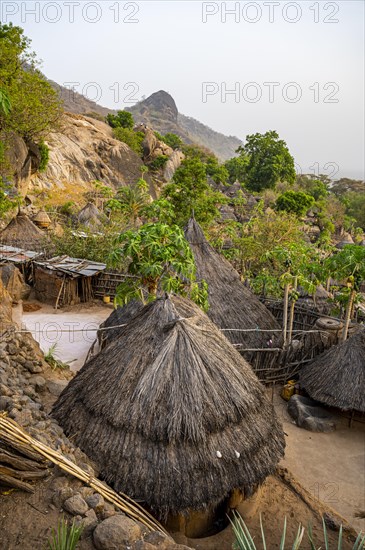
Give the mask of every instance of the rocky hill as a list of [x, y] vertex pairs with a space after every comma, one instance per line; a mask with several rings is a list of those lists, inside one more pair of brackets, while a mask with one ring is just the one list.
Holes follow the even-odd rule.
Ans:
[[204, 146], [214, 152], [221, 161], [226, 160], [235, 155], [235, 150], [241, 145], [241, 141], [237, 137], [226, 136], [213, 130], [195, 119], [184, 115], [179, 112], [175, 102], [171, 95], [161, 89], [146, 99], [127, 109], [132, 113], [136, 122], [146, 123], [162, 134], [169, 132], [177, 133], [186, 143], [191, 144], [193, 143]]
[[[194, 143], [210, 149], [222, 161], [226, 160], [234, 155], [241, 142], [237, 137], [225, 135], [217, 132], [193, 118], [180, 113], [172, 96], [165, 91], [160, 90], [132, 107], [126, 109], [132, 113], [136, 122], [146, 124], [162, 134], [169, 132], [177, 133], [188, 145]], [[59, 93], [64, 105], [65, 110], [71, 113], [104, 117], [110, 112], [115, 112], [92, 101], [50, 80], [52, 85]]]

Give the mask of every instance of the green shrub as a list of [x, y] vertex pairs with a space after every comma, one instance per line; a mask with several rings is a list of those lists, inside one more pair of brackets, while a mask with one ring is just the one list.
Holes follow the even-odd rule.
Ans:
[[154, 171], [164, 168], [168, 160], [168, 156], [166, 155], [158, 155], [149, 165], [150, 169]]
[[130, 112], [123, 110], [119, 110], [116, 115], [108, 114], [106, 118], [107, 123], [113, 128], [133, 129], [134, 125], [134, 120], [132, 115]]
[[276, 201], [276, 205], [277, 209], [296, 214], [298, 216], [303, 216], [309, 208], [313, 205], [315, 201], [312, 196], [300, 191], [294, 191], [290, 190], [285, 192], [278, 197]]
[[119, 140], [125, 143], [135, 152], [142, 158], [143, 152], [142, 143], [145, 137], [143, 132], [135, 132], [131, 129], [127, 128], [117, 127], [114, 130], [114, 137]]
[[40, 159], [39, 172], [44, 172], [46, 169], [48, 165], [49, 159], [49, 148], [45, 143], [43, 140], [38, 144], [38, 146], [40, 154]]

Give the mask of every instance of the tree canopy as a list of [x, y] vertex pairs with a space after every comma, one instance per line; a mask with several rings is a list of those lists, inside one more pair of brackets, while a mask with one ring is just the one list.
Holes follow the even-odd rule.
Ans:
[[289, 151], [285, 141], [280, 139], [276, 131], [269, 131], [264, 134], [258, 133], [246, 136], [246, 142], [243, 147], [239, 147], [237, 151], [243, 160], [248, 158], [245, 177], [245, 185], [249, 190], [258, 192], [267, 189], [274, 188], [279, 181], [285, 181], [289, 183], [294, 183], [296, 177], [293, 158]]
[[29, 50], [30, 40], [24, 36], [23, 30], [19, 27], [0, 23], [0, 83], [3, 107], [0, 111], [0, 129], [4, 140], [4, 132], [11, 131], [15, 132], [26, 140], [38, 140], [45, 136], [56, 124], [61, 114], [60, 102], [57, 94], [42, 74], [37, 68], [35, 57]]

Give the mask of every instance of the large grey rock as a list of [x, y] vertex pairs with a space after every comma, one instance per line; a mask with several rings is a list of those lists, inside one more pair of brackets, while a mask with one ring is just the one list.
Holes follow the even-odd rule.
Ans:
[[24, 299], [28, 298], [31, 290], [30, 286], [26, 283], [23, 275], [17, 267], [13, 264], [6, 264], [0, 267], [0, 277], [13, 302], [17, 302]]
[[140, 528], [134, 521], [123, 515], [119, 514], [105, 520], [97, 526], [93, 534], [93, 540], [94, 544], [98, 550], [125, 550], [128, 544], [130, 545], [141, 537], [142, 533]]
[[53, 380], [48, 382], [47, 386], [50, 393], [55, 396], [58, 397], [66, 387], [69, 381], [65, 380]]
[[83, 498], [78, 494], [75, 495], [69, 498], [64, 502], [63, 506], [66, 511], [73, 515], [78, 515], [83, 516], [88, 510], [89, 509], [87, 504]]
[[288, 405], [288, 414], [294, 419], [297, 426], [314, 432], [332, 432], [336, 427], [333, 417], [325, 409], [321, 407], [319, 403], [307, 397], [295, 395], [290, 398]]

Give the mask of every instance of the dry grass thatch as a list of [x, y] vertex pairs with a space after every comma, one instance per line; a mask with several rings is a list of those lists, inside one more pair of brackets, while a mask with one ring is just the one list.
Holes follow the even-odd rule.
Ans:
[[[208, 284], [209, 300], [210, 307], [207, 314], [220, 329], [280, 329], [278, 322], [270, 312], [249, 289], [242, 284], [238, 273], [225, 258], [215, 251], [207, 241], [199, 224], [191, 217], [185, 231], [185, 235], [191, 247], [196, 264], [198, 280], [205, 279]], [[246, 348], [267, 348], [270, 337], [273, 342], [273, 347], [280, 345], [281, 338], [279, 333], [261, 332], [257, 331], [247, 332], [229, 332], [224, 333], [233, 344], [241, 344]]]
[[24, 214], [20, 213], [10, 221], [10, 222], [0, 234], [0, 244], [3, 244], [29, 250], [40, 250], [45, 245], [47, 238], [45, 234]]
[[183, 298], [177, 297], [173, 301], [165, 297], [147, 305], [120, 330], [119, 337], [86, 364], [69, 384], [55, 404], [53, 413], [70, 437], [97, 463], [103, 477], [116, 489], [146, 503], [159, 517], [217, 505], [235, 488], [240, 488], [247, 495], [273, 471], [283, 454], [285, 445], [283, 433], [271, 404], [266, 398], [263, 388], [247, 363], [199, 308]]
[[325, 404], [345, 410], [355, 410], [365, 412], [365, 330], [359, 330], [345, 342], [331, 348], [303, 367], [300, 376], [300, 382], [311, 397]]

